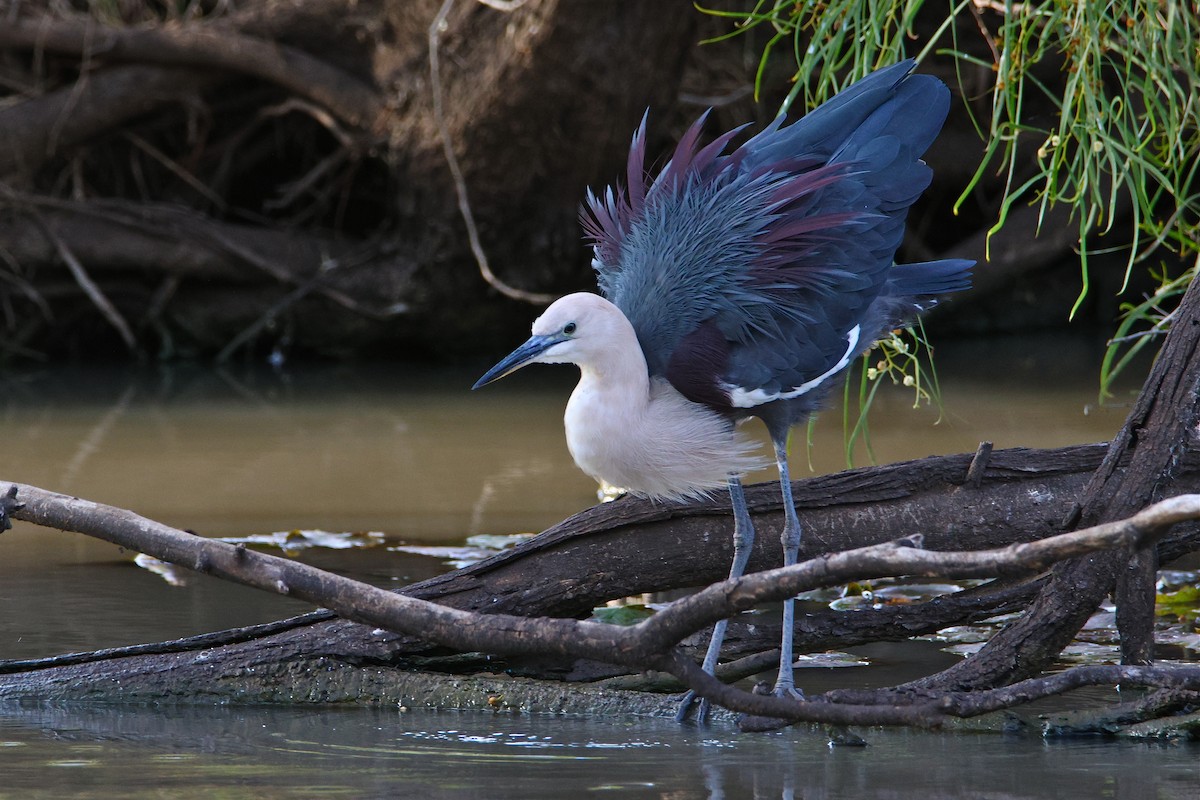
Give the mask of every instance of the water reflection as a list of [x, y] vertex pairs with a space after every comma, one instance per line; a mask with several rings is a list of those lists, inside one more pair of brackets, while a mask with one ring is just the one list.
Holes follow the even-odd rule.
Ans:
[[[540, 530], [595, 501], [595, 486], [572, 465], [563, 439], [561, 415], [575, 375], [570, 368], [540, 368], [478, 394], [468, 391], [478, 368], [436, 369], [399, 365], [301, 367], [287, 375], [261, 369], [236, 376], [191, 365], [149, 370], [72, 369], [0, 377], [0, 433], [5, 443], [4, 477], [133, 509], [159, 520], [214, 536], [240, 536], [306, 528], [340, 531], [378, 531], [407, 540], [459, 542], [470, 535]], [[911, 411], [912, 393], [902, 388], [881, 392], [871, 427], [873, 449], [879, 462], [973, 449], [984, 438], [1000, 447], [1065, 445], [1108, 439], [1120, 424], [1126, 409], [1096, 406], [1095, 381], [1099, 352], [1087, 343], [1056, 340], [1039, 349], [1024, 342], [1008, 356], [993, 344], [942, 345], [937, 353], [945, 408]], [[809, 450], [798, 435], [792, 456], [795, 475], [845, 468], [840, 413], [822, 415]]]
[[562, 401], [552, 387], [538, 383], [490, 398], [468, 392], [472, 370], [440, 371], [406, 367], [325, 367], [285, 376], [254, 372], [235, 382], [227, 374], [192, 367], [133, 373], [72, 370], [4, 382], [0, 388], [0, 430], [6, 435], [6, 477], [134, 509], [157, 519], [209, 535], [231, 536], [301, 528], [353, 531], [382, 530], [397, 538], [461, 541], [464, 535], [538, 529], [594, 501], [593, 487], [570, 463], [559, 425]]
[[1035, 737], [868, 731], [869, 747], [830, 747], [819, 729], [794, 729], [766, 735], [745, 736], [645, 719], [592, 720], [550, 716], [353, 709], [121, 708], [0, 708], [0, 761], [6, 778], [0, 797], [142, 797], [187, 796], [264, 797], [560, 798], [582, 795], [657, 798], [981, 798], [1193, 798], [1200, 747], [1191, 744], [1082, 740], [1046, 743]]

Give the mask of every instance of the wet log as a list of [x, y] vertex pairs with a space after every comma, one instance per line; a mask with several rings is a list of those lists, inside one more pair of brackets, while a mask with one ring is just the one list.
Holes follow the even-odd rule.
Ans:
[[[189, 640], [27, 662], [0, 663], [0, 696], [121, 700], [311, 700], [344, 698], [357, 691], [359, 702], [391, 700], [392, 695], [379, 689], [389, 673], [408, 674], [421, 659], [447, 652], [422, 640], [317, 613], [292, 620]], [[920, 532], [929, 550], [974, 550], [1045, 538], [1066, 515], [1089, 474], [1104, 457], [1104, 444], [1053, 450], [1003, 450], [992, 452], [981, 471], [979, 459], [969, 454], [932, 458], [796, 481], [798, 508], [810, 534], [803, 559], [886, 541]], [[506, 615], [580, 617], [605, 600], [645, 591], [700, 585], [720, 579], [727, 569], [730, 524], [727, 511], [717, 497], [709, 503], [681, 506], [624, 500], [587, 510], [519, 547], [469, 567], [401, 590], [404, 594], [454, 608]], [[916, 608], [906, 615], [834, 614], [800, 617], [796, 638], [803, 649], [824, 648], [870, 636], [904, 638], [931, 624], [941, 626], [988, 613], [988, 606], [969, 595], [927, 603], [928, 619]], [[763, 533], [780, 526], [779, 494], [768, 483], [748, 491], [749, 504]], [[1200, 539], [1198, 525], [1182, 524], [1160, 546], [1165, 560], [1194, 549]], [[779, 557], [767, 534], [753, 556], [752, 570], [776, 566]], [[1200, 488], [1195, 459], [1189, 458], [1175, 489]], [[28, 507], [10, 512], [19, 519], [37, 519], [39, 496], [32, 490], [23, 498]], [[996, 603], [1015, 602], [1011, 590], [995, 588]], [[484, 670], [503, 669], [503, 661], [487, 661]], [[981, 477], [977, 489], [967, 482], [968, 474]], [[958, 613], [936, 613], [943, 602]]]
[[[1151, 661], [1153, 645], [1154, 583], [1158, 558], [1155, 552], [1125, 552], [1113, 551], [1058, 564], [1027, 613], [1003, 629], [975, 655], [936, 676], [916, 682], [916, 688], [975, 689], [1001, 685], [1037, 674], [1068, 644], [1104, 597], [1116, 590], [1123, 663], [1143, 664]], [[1072, 527], [1120, 519], [1173, 491], [1183, 468], [1183, 455], [1195, 440], [1195, 429], [1200, 416], [1200, 282], [1193, 280], [1176, 312], [1171, 330], [1129, 415], [1062, 525]]]

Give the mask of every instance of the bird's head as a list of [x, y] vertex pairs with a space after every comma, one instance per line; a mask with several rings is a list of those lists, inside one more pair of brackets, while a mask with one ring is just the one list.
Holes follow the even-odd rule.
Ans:
[[572, 363], [582, 366], [594, 365], [612, 351], [614, 344], [633, 335], [632, 327], [619, 308], [596, 294], [581, 292], [564, 296], [553, 303], [534, 321], [530, 338], [481, 377], [472, 388], [479, 388], [532, 363]]

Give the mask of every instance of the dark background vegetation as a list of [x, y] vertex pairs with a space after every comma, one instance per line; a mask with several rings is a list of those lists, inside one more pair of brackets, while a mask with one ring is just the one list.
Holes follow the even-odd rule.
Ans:
[[[796, 64], [788, 47], [775, 48], [756, 100], [752, 82], [769, 28], [715, 43], [701, 43], [732, 30], [731, 20], [702, 13], [684, 1], [534, 0], [510, 12], [463, 0], [453, 3], [437, 43], [444, 116], [435, 116], [429, 29], [442, 4], [437, 0], [277, 0], [273, 2], [9, 2], [0, 9], [0, 363], [78, 358], [148, 359], [379, 356], [440, 359], [497, 350], [496, 341], [518, 341], [537, 307], [499, 291], [494, 283], [548, 296], [594, 287], [576, 216], [586, 186], [601, 188], [622, 175], [629, 137], [647, 108], [653, 158], [660, 165], [679, 134], [703, 108], [714, 107], [710, 135], [745, 122], [766, 123], [790, 87]], [[937, 177], [915, 211], [902, 259], [967, 256], [980, 260], [976, 290], [939, 310], [938, 331], [987, 334], [1064, 326], [1080, 285], [1075, 225], [1065, 207], [1053, 208], [1037, 232], [1038, 210], [1021, 202], [984, 254], [985, 232], [996, 220], [1004, 188], [998, 175], [980, 182], [956, 216], [951, 208], [979, 163], [985, 145], [971, 118], [988, 119], [992, 73], [936, 55], [919, 68], [942, 76], [957, 94], [945, 131], [928, 156]], [[1093, 256], [1093, 288], [1073, 324], [1111, 333], [1125, 254]], [[485, 280], [469, 243], [443, 144], [443, 134], [456, 156], [495, 281]], [[959, 47], [988, 58], [987, 42], [968, 17], [958, 33]], [[915, 23], [916, 40], [941, 22], [942, 8], [929, 3]], [[1130, 222], [1122, 217], [1100, 246], [1126, 241]], [[1062, 80], [1050, 64], [1039, 79]], [[1030, 118], [1055, 112], [1033, 107]]]

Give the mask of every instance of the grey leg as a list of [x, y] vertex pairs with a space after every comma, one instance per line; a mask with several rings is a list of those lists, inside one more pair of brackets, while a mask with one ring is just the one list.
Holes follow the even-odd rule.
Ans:
[[[772, 437], [779, 471], [785, 518], [785, 523], [781, 538], [785, 566], [794, 565], [797, 561], [801, 538], [801, 529], [791, 491], [789, 466], [787, 456], [787, 433], [781, 437]], [[774, 692], [777, 696], [796, 696], [793, 668], [793, 646], [794, 598], [788, 598], [783, 605], [783, 629], [780, 647], [780, 665]]]
[[[731, 474], [728, 483], [734, 520], [733, 547], [734, 553], [729, 575], [730, 580], [743, 575], [751, 553], [755, 534], [739, 477]], [[714, 674], [727, 626], [728, 620], [722, 619], [715, 624], [710, 642], [702, 667], [708, 674]], [[677, 721], [684, 721], [696, 699], [695, 693], [689, 690], [682, 700], [680, 708], [676, 715]], [[709, 700], [700, 698], [696, 720], [703, 723], [707, 718], [709, 710]]]

